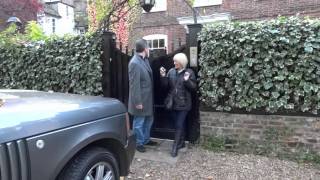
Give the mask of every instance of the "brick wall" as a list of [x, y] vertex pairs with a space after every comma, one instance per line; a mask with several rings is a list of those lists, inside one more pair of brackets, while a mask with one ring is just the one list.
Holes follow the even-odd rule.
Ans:
[[[169, 53], [172, 52], [172, 49], [178, 49], [178, 43], [180, 38], [183, 44], [185, 44], [186, 38], [186, 30], [183, 25], [180, 25], [177, 20], [178, 17], [183, 17], [192, 16], [192, 11], [183, 0], [167, 0], [167, 11], [158, 12], [142, 13], [139, 16], [133, 26], [133, 30], [130, 34], [129, 47], [133, 49], [135, 40], [144, 36], [155, 34], [164, 34], [168, 35], [168, 46], [167, 48]], [[199, 13], [202, 15], [207, 15], [212, 14], [218, 12], [222, 12], [221, 6], [209, 6], [211, 7], [198, 8]]]
[[231, 13], [233, 19], [238, 20], [261, 19], [269, 18], [279, 16], [277, 15], [282, 15], [286, 16], [295, 15], [299, 13], [302, 15], [306, 15], [314, 17], [320, 17], [320, 0], [224, 0], [222, 8], [226, 11]]
[[271, 128], [275, 128], [278, 132], [289, 131], [286, 136], [281, 137], [280, 143], [282, 143], [289, 148], [295, 150], [293, 149], [304, 147], [320, 152], [320, 118], [314, 117], [281, 116], [277, 115], [252, 115], [234, 114], [214, 112], [201, 112], [201, 118], [200, 116], [201, 124], [201, 137], [214, 136], [220, 136], [227, 137], [233, 140], [238, 140], [253, 141], [259, 143], [265, 138], [265, 131]]
[[[145, 13], [141, 13], [134, 24], [134, 28], [141, 27], [149, 27], [160, 26], [173, 25], [177, 25], [178, 23], [177, 19], [175, 18], [182, 17], [192, 16], [192, 12], [191, 10], [183, 0], [167, 0], [167, 9], [166, 11], [156, 12]], [[220, 5], [217, 6], [212, 6], [200, 8], [197, 8], [197, 9], [201, 15], [208, 15], [219, 12], [223, 12]]]
[[[223, 5], [211, 6], [197, 9], [201, 15], [209, 15], [215, 13], [224, 13], [226, 12], [231, 14], [233, 20], [244, 20], [265, 19], [277, 17], [279, 15], [289, 16], [299, 13], [302, 15], [307, 15], [313, 17], [320, 17], [320, 0], [223, 0]], [[168, 49], [171, 53], [172, 44], [180, 38], [185, 43], [185, 35], [186, 31], [183, 26], [178, 23], [176, 18], [181, 17], [192, 16], [191, 10], [183, 0], [167, 0], [167, 11], [146, 13], [141, 13], [134, 24], [129, 43], [131, 49], [135, 40], [144, 36], [159, 33], [168, 35]], [[174, 44], [174, 50], [176, 47]]]

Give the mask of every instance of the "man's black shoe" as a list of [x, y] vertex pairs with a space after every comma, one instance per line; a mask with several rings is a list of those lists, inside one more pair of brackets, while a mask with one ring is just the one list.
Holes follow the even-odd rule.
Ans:
[[159, 144], [157, 142], [153, 141], [150, 140], [147, 144], [144, 145], [153, 146], [157, 146]]
[[146, 150], [144, 146], [140, 145], [136, 147], [136, 150], [142, 153], [146, 152]]

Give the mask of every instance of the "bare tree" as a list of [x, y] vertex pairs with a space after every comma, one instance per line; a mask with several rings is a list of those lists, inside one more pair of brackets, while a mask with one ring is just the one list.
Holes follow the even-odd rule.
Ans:
[[194, 1], [195, 0], [183, 0], [189, 7], [190, 8], [191, 8], [193, 14], [194, 24], [197, 24], [197, 16], [199, 13], [196, 8], [193, 7]]
[[119, 22], [119, 20], [123, 18], [128, 15], [129, 12], [135, 8], [139, 7], [139, 3], [135, 1], [133, 5], [130, 1], [131, 0], [118, 0], [120, 1], [115, 1], [114, 5], [113, 5], [111, 10], [108, 12], [103, 21], [103, 26], [102, 26], [104, 30], [109, 30], [112, 24]]
[[37, 14], [37, 13], [40, 9], [41, 11], [42, 5], [38, 0], [0, 0], [0, 10], [2, 15], [8, 17], [12, 16], [16, 16], [24, 22], [32, 20], [36, 20]]
[[100, 18], [98, 23], [99, 28], [101, 28], [105, 30], [110, 30], [111, 26], [116, 23], [121, 19], [127, 16], [130, 12], [131, 11], [136, 8], [139, 7], [139, 0], [91, 0], [91, 3], [94, 3], [98, 6], [102, 6], [97, 8], [98, 10], [96, 11], [102, 11], [100, 12], [96, 12], [98, 13]]

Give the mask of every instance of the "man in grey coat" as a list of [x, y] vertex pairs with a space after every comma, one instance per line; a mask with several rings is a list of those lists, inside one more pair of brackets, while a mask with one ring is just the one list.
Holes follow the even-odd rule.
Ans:
[[157, 145], [157, 143], [150, 140], [150, 133], [151, 127], [153, 123], [153, 77], [152, 70], [148, 61], [149, 53], [148, 45], [146, 40], [142, 39], [136, 41], [136, 53], [131, 60], [128, 67], [129, 71], [129, 100], [128, 105], [129, 113], [134, 116], [133, 123], [133, 129], [136, 136], [137, 148], [136, 146], [137, 151], [142, 152], [146, 152], [144, 145]]

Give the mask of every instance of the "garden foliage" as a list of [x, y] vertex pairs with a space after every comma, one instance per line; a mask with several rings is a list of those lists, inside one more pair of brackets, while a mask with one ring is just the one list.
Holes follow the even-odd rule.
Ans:
[[[52, 90], [58, 92], [65, 92], [81, 94], [98, 95], [102, 94], [102, 66], [100, 58], [101, 54], [101, 43], [102, 41], [100, 33], [89, 36], [66, 37], [47, 39], [46, 41], [22, 43], [14, 43], [10, 41], [5, 43], [0, 43], [0, 89], [4, 89], [8, 88], [13, 89], [30, 89], [47, 91]], [[37, 39], [37, 34], [33, 33], [30, 38]]]
[[281, 111], [300, 112], [310, 112], [317, 114], [320, 108], [320, 20], [301, 19], [297, 17], [285, 18], [281, 17], [275, 20], [251, 22], [233, 22], [206, 26], [202, 31], [200, 37], [201, 43], [200, 74], [200, 82], [201, 100], [205, 105], [221, 111], [231, 111], [237, 109], [242, 109], [247, 111], [258, 110], [266, 111], [272, 113]]

